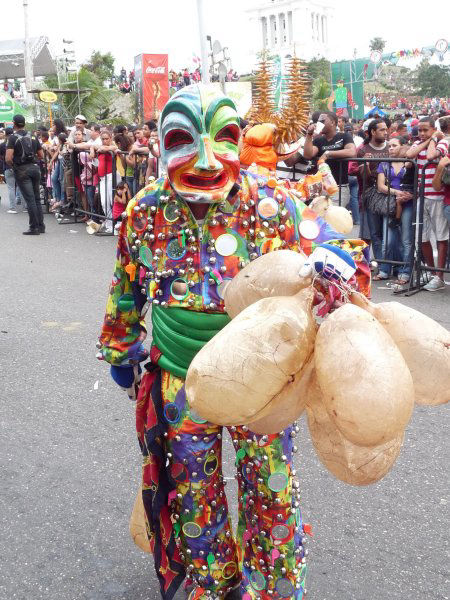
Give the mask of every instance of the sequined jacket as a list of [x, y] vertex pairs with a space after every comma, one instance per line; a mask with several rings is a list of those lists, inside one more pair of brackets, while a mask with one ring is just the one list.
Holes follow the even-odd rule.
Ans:
[[370, 281], [366, 244], [360, 240], [342, 240], [331, 227], [291, 193], [281, 182], [241, 170], [240, 178], [226, 201], [211, 205], [202, 224], [197, 223], [188, 205], [174, 193], [167, 179], [163, 178], [143, 188], [127, 206], [118, 238], [117, 257], [103, 327], [99, 341], [99, 357], [114, 365], [125, 365], [145, 358], [148, 353], [142, 348], [146, 335], [145, 314], [152, 303], [164, 306], [176, 306], [197, 311], [224, 312], [223, 292], [227, 283], [250, 261], [265, 253], [283, 248], [310, 254], [316, 245], [326, 241], [340, 246], [352, 255], [357, 265], [357, 286], [363, 293], [367, 293]]

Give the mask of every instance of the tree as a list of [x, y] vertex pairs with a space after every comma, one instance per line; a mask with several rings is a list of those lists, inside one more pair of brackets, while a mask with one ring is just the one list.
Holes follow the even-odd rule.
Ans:
[[321, 58], [314, 58], [307, 62], [306, 63], [308, 74], [313, 82], [314, 81], [319, 78], [330, 82], [330, 62], [323, 57]]
[[314, 110], [328, 110], [328, 100], [331, 94], [332, 90], [329, 81], [321, 77], [314, 80], [312, 86], [312, 104], [311, 108]]
[[[96, 74], [83, 67], [78, 71], [78, 79], [79, 89], [89, 91], [80, 93], [81, 113], [86, 116], [88, 121], [100, 122], [104, 121], [109, 122], [115, 120], [117, 116], [117, 112], [114, 107], [115, 101], [120, 94], [117, 90], [107, 89], [99, 79]], [[76, 94], [61, 95], [59, 100], [60, 108], [56, 113], [64, 119], [71, 121], [76, 114], [80, 112], [78, 105], [78, 100]], [[70, 79], [64, 84], [64, 88], [70, 90], [77, 90], [77, 84], [76, 73], [69, 73]], [[53, 89], [58, 87], [58, 81], [56, 76], [50, 76], [45, 78], [44, 83], [48, 89]]]
[[98, 51], [94, 51], [89, 59], [81, 68], [86, 70], [96, 75], [99, 80], [102, 84], [111, 80], [114, 75], [114, 66], [115, 60], [110, 51], [104, 54]]
[[428, 60], [424, 59], [415, 72], [414, 82], [417, 89], [418, 94], [425, 97], [450, 97], [450, 67], [445, 65], [430, 64]]
[[381, 37], [375, 37], [369, 42], [369, 47], [371, 51], [378, 51], [383, 52], [386, 43], [385, 39], [384, 41]]

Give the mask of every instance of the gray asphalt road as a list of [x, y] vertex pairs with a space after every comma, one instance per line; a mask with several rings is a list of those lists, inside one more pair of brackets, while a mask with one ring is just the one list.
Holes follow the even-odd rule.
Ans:
[[[6, 215], [4, 199], [0, 213], [0, 262], [2, 286], [0, 292], [0, 346], [2, 406], [1, 460], [2, 464], [0, 599], [7, 600], [146, 600], [160, 597], [151, 559], [136, 548], [128, 535], [128, 521], [139, 479], [140, 457], [134, 434], [133, 409], [126, 397], [110, 380], [106, 365], [95, 361], [95, 343], [102, 317], [114, 259], [115, 240], [86, 235], [83, 225], [59, 226], [48, 216], [46, 236], [23, 237], [27, 215]], [[367, 488], [353, 488], [337, 481], [323, 469], [314, 453], [304, 421], [296, 461], [302, 487], [304, 520], [313, 524], [314, 537], [310, 544], [308, 595], [309, 600], [443, 600], [449, 598], [448, 569], [448, 409], [418, 407], [407, 430], [404, 448], [393, 470], [382, 482]], [[403, 301], [450, 327], [450, 288], [434, 295], [424, 292]], [[234, 455], [227, 437], [224, 465], [227, 477], [233, 476]], [[375, 300], [391, 298], [388, 289], [375, 289]], [[236, 510], [236, 488], [230, 480], [230, 505]]]

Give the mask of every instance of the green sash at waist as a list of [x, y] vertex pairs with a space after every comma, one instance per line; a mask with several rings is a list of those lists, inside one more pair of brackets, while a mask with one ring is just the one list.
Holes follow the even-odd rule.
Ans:
[[228, 314], [218, 313], [213, 314], [193, 311], [182, 308], [163, 308], [157, 305], [152, 306], [152, 326], [154, 343], [161, 352], [161, 356], [158, 362], [159, 366], [176, 376], [185, 378], [190, 364], [195, 356], [211, 338], [230, 322]]

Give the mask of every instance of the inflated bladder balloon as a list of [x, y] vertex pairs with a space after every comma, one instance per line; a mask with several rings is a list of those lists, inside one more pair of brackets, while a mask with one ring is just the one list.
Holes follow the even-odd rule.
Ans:
[[372, 303], [360, 294], [354, 293], [351, 297], [352, 302], [365, 309], [376, 318], [392, 338], [399, 349], [411, 373], [414, 385], [416, 403], [422, 405], [436, 405], [445, 403], [450, 400], [450, 332], [435, 321], [422, 313], [397, 302]]
[[130, 533], [135, 544], [142, 550], [146, 552], [151, 553], [150, 545], [146, 529], [146, 524], [145, 511], [142, 496], [142, 485], [138, 491], [129, 522], [129, 527]]
[[359, 486], [372, 484], [383, 478], [392, 467], [400, 452], [404, 436], [403, 431], [392, 439], [378, 446], [365, 447], [356, 445], [347, 440], [332, 421], [323, 403], [323, 395], [313, 371], [308, 389], [308, 393], [306, 409], [309, 429], [314, 447], [321, 462], [335, 477], [346, 483]]
[[267, 406], [262, 409], [248, 425], [251, 431], [258, 434], [272, 434], [281, 432], [299, 418], [304, 411], [306, 404], [307, 393], [314, 364], [313, 355], [301, 370], [294, 376], [292, 381], [288, 381], [284, 387], [272, 400]]
[[333, 205], [331, 200], [320, 195], [311, 202], [310, 207], [313, 210], [320, 216], [336, 231], [340, 233], [347, 234], [351, 232], [353, 227], [353, 221], [351, 213], [344, 207]]
[[312, 354], [317, 327], [311, 309], [314, 290], [309, 287], [290, 297], [264, 298], [246, 308], [206, 344], [194, 358], [188, 370], [185, 387], [189, 405], [203, 418], [218, 425], [241, 425], [249, 423], [294, 377], [302, 368]]
[[366, 311], [351, 304], [345, 304], [327, 317], [321, 325], [317, 334], [315, 348], [315, 364], [319, 385], [322, 391], [325, 407], [335, 425], [346, 438], [353, 443], [362, 446], [373, 446], [380, 445], [399, 436], [404, 430], [411, 417], [414, 404], [414, 389], [411, 374], [402, 355], [393, 340], [376, 319]]
[[291, 296], [312, 283], [310, 277], [300, 277], [299, 272], [306, 259], [304, 254], [288, 250], [278, 250], [266, 254], [249, 263], [226, 287], [224, 297], [226, 312], [233, 318], [249, 305], [265, 297], [282, 296]]

